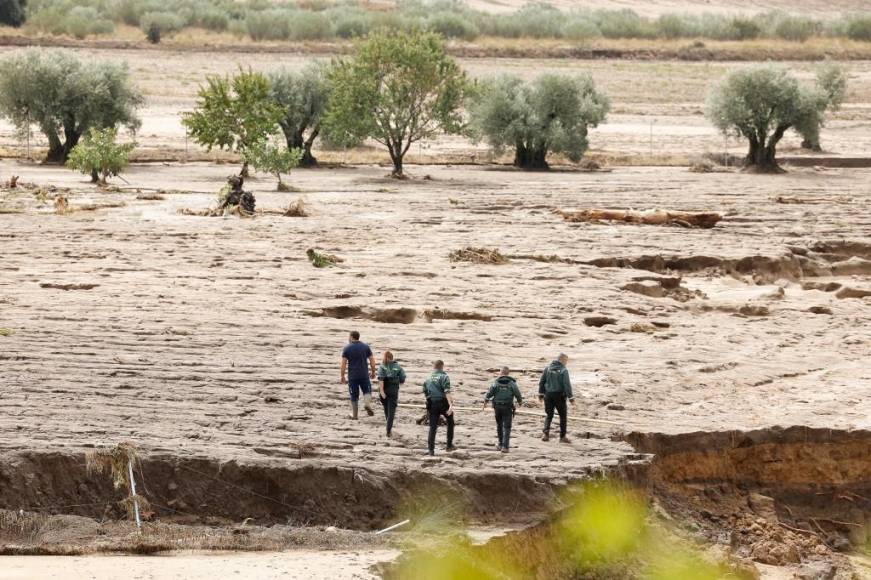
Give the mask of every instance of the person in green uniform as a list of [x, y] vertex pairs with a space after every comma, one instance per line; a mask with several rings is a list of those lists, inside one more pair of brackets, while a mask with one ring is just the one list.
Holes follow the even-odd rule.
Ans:
[[514, 410], [514, 400], [516, 399], [518, 405], [522, 405], [522, 396], [515, 379], [510, 376], [510, 369], [505, 365], [501, 370], [500, 375], [490, 387], [485, 397], [484, 408], [488, 402], [493, 404], [496, 421], [498, 441], [497, 450], [508, 454]]
[[567, 429], [567, 409], [566, 402], [574, 404], [572, 389], [568, 371], [566, 367], [568, 360], [567, 355], [561, 354], [542, 373], [539, 383], [539, 399], [544, 401], [546, 416], [544, 423], [542, 441], [548, 441], [550, 429], [555, 409], [558, 413], [560, 421], [560, 442], [565, 443], [570, 442], [566, 435]]
[[434, 455], [436, 433], [440, 417], [444, 415], [447, 425], [447, 442], [446, 451], [450, 452], [456, 449], [453, 445], [454, 430], [453, 397], [451, 391], [450, 377], [445, 373], [443, 361], [437, 360], [434, 364], [433, 371], [423, 383], [423, 392], [426, 397], [426, 403], [429, 424], [428, 445], [428, 455]]
[[380, 384], [379, 390], [380, 400], [384, 410], [386, 422], [386, 433], [388, 438], [392, 436], [392, 432], [398, 400], [400, 385], [404, 383], [406, 379], [406, 375], [404, 370], [394, 359], [394, 355], [390, 350], [386, 350], [383, 355], [382, 362], [379, 366], [376, 373], [377, 379]]

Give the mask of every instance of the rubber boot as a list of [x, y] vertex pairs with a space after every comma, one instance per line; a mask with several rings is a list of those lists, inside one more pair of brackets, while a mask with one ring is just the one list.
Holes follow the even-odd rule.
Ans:
[[364, 407], [366, 411], [369, 416], [374, 416], [374, 411], [372, 407], [372, 398], [370, 393], [368, 393], [363, 395], [364, 399]]
[[351, 414], [348, 419], [357, 420], [358, 418], [358, 402], [356, 401], [352, 401], [350, 402], [351, 408]]

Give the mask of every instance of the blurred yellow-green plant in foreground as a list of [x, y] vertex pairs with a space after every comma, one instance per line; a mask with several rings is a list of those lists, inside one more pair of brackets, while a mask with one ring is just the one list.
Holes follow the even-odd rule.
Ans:
[[501, 580], [616, 579], [635, 578], [647, 580], [713, 580], [723, 578], [741, 578], [742, 574], [726, 565], [711, 563], [687, 542], [679, 540], [661, 525], [652, 521], [644, 497], [632, 489], [598, 481], [574, 488], [562, 498], [566, 508], [549, 520], [527, 529], [493, 539], [482, 545], [474, 545], [460, 524], [441, 523], [445, 526], [438, 530], [428, 527], [424, 534], [415, 536], [400, 561], [384, 574], [387, 579], [440, 580]]

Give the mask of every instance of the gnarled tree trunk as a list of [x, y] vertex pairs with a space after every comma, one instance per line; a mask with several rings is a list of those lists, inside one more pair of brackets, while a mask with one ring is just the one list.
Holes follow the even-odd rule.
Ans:
[[548, 169], [549, 166], [546, 160], [547, 148], [545, 144], [528, 144], [522, 141], [518, 141], [515, 146], [515, 156], [513, 164], [516, 167], [528, 170], [537, 170]]
[[761, 173], [780, 173], [784, 171], [778, 164], [776, 160], [776, 149], [777, 145], [782, 138], [789, 125], [780, 125], [770, 137], [763, 131], [759, 131], [756, 135], [752, 135], [748, 138], [749, 142], [749, 147], [744, 166], [746, 170]]
[[313, 143], [319, 133], [319, 127], [317, 127], [310, 132], [308, 139], [304, 135], [304, 131], [299, 131], [283, 130], [285, 135], [287, 146], [290, 149], [296, 148], [302, 150], [302, 156], [300, 162], [300, 167], [313, 167], [317, 165], [317, 160], [312, 153], [312, 149]]

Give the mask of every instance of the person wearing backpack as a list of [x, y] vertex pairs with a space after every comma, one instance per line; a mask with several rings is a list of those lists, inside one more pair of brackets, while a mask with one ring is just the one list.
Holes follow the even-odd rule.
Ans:
[[398, 400], [400, 385], [404, 383], [406, 379], [406, 375], [403, 368], [394, 360], [394, 355], [390, 350], [386, 350], [383, 355], [382, 362], [378, 367], [376, 375], [380, 385], [379, 393], [380, 395], [380, 401], [384, 410], [386, 421], [386, 434], [388, 438], [392, 437], [392, 432]]
[[518, 386], [516, 380], [509, 375], [510, 369], [505, 365], [501, 370], [500, 375], [490, 387], [485, 397], [484, 409], [488, 402], [492, 403], [494, 410], [497, 428], [498, 443], [497, 450], [503, 453], [508, 453], [514, 410], [514, 399], [520, 406], [522, 402], [522, 396]]
[[543, 430], [542, 441], [548, 441], [552, 421], [555, 409], [558, 413], [560, 433], [559, 442], [564, 443], [570, 442], [567, 436], [567, 401], [573, 405], [574, 401], [569, 373], [566, 367], [568, 356], [561, 353], [542, 373], [539, 383], [539, 397], [544, 403], [546, 416]]

